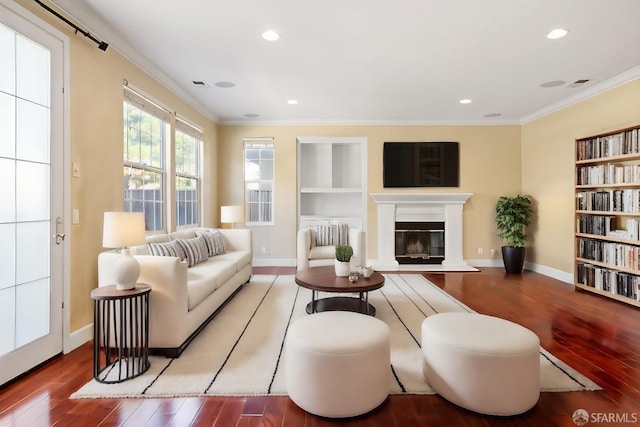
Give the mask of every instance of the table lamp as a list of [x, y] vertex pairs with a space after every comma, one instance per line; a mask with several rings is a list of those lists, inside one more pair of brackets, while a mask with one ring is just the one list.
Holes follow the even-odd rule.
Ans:
[[113, 275], [117, 290], [123, 290], [134, 289], [140, 272], [140, 267], [138, 262], [130, 253], [129, 247], [145, 243], [145, 223], [144, 214], [140, 212], [104, 212], [103, 247], [108, 248], [121, 248], [121, 255], [113, 266]]
[[243, 222], [243, 206], [221, 206], [221, 223], [231, 223], [233, 228], [235, 228], [235, 223]]

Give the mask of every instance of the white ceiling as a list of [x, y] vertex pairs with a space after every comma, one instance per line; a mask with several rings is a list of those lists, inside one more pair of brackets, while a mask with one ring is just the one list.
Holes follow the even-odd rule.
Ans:
[[[218, 123], [320, 124], [520, 124], [640, 76], [640, 0], [224, 0], [54, 0], [56, 4], [71, 15], [78, 23], [147, 71]], [[546, 34], [558, 26], [571, 31], [563, 39], [547, 40]], [[281, 33], [281, 40], [267, 43], [260, 35], [269, 28]], [[226, 89], [214, 86], [219, 81], [235, 82], [236, 87]], [[588, 83], [576, 88], [566, 87], [578, 79], [589, 79]], [[210, 88], [193, 87], [192, 80], [206, 80]], [[567, 83], [544, 89], [540, 84], [559, 80]], [[287, 105], [287, 99], [299, 99], [299, 105]], [[472, 103], [461, 106], [459, 99], [470, 98]], [[247, 118], [244, 114], [258, 114], [258, 118]], [[484, 117], [495, 112], [499, 117]]]

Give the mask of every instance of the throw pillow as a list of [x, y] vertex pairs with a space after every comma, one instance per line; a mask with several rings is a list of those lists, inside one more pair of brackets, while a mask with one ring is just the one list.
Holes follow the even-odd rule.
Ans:
[[158, 243], [146, 243], [150, 254], [156, 256], [172, 256], [177, 257], [183, 260], [187, 257], [186, 256], [182, 247], [177, 241], [173, 240], [168, 242]]
[[349, 228], [348, 224], [334, 224], [332, 225], [316, 225], [315, 230], [316, 237], [315, 242], [317, 246], [323, 246], [344, 245], [349, 244], [348, 235], [349, 237]]
[[213, 230], [211, 231], [197, 231], [196, 235], [204, 237], [207, 245], [209, 257], [226, 253], [226, 249], [222, 233], [218, 230]]
[[209, 258], [207, 246], [205, 238], [202, 236], [191, 239], [176, 239], [176, 240], [183, 250], [186, 255], [186, 259], [189, 267], [191, 267], [197, 264], [205, 261]]

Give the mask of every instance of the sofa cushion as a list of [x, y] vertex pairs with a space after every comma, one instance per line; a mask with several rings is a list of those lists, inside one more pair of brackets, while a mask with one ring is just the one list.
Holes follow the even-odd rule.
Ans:
[[224, 242], [224, 238], [219, 230], [196, 230], [196, 235], [204, 237], [208, 248], [209, 257], [224, 254], [226, 251], [225, 243]]
[[176, 239], [176, 241], [182, 248], [185, 254], [188, 265], [190, 267], [205, 261], [209, 258], [206, 242], [204, 237], [200, 236], [195, 238], [189, 239]]
[[315, 246], [310, 249], [309, 254], [309, 259], [313, 260], [316, 259], [328, 259], [335, 258], [335, 246]]
[[181, 245], [176, 241], [168, 241], [170, 242], [158, 243], [147, 243], [149, 254], [155, 256], [170, 256], [177, 257], [183, 260], [187, 257]]
[[252, 259], [250, 251], [231, 251], [224, 254], [213, 257], [212, 260], [219, 262], [231, 262], [236, 266], [236, 270], [238, 271], [247, 264], [251, 264]]
[[169, 236], [171, 240], [184, 239], [191, 239], [197, 237], [195, 231], [195, 229], [183, 229], [185, 230], [180, 230], [170, 233]]
[[191, 310], [199, 304], [218, 288], [228, 281], [236, 272], [236, 264], [231, 261], [222, 261], [211, 257], [208, 261], [198, 264], [187, 270], [187, 277], [188, 285], [187, 289], [188, 299], [188, 309]]

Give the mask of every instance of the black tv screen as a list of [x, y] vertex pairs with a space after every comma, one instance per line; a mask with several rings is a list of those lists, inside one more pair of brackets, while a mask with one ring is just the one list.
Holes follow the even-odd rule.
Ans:
[[383, 148], [383, 186], [387, 188], [410, 187], [459, 187], [459, 148], [457, 142], [385, 142]]

